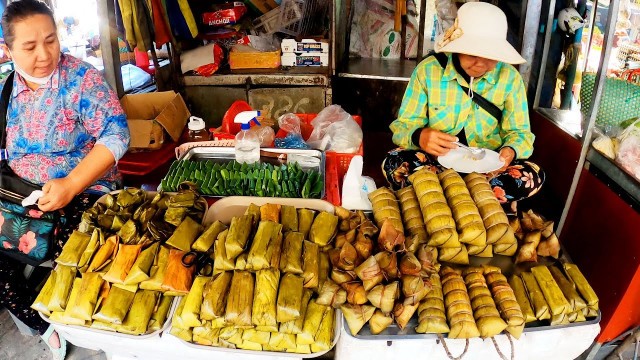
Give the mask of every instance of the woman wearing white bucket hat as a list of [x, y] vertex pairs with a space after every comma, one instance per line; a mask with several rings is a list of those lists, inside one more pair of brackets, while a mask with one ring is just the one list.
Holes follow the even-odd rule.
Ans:
[[521, 64], [526, 62], [506, 39], [508, 27], [505, 14], [496, 6], [481, 2], [470, 2], [461, 6], [453, 26], [436, 39], [435, 49], [436, 53], [429, 56], [416, 67], [410, 80], [404, 96], [398, 118], [390, 125], [394, 143], [402, 148], [391, 151], [383, 163], [383, 172], [392, 187], [399, 188], [409, 184], [407, 176], [418, 168], [428, 166], [437, 171], [442, 169], [434, 157], [446, 155], [449, 151], [458, 147], [454, 142], [459, 141], [473, 147], [497, 150], [504, 167], [489, 175], [494, 191], [503, 203], [515, 201], [528, 197], [538, 192], [544, 180], [544, 174], [537, 165], [524, 160], [532, 154], [534, 138], [530, 128], [525, 87], [519, 73], [511, 64]]

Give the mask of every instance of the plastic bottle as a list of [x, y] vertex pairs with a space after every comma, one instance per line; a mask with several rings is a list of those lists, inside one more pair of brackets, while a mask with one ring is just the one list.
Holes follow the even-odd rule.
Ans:
[[188, 123], [188, 127], [189, 131], [188, 135], [190, 143], [191, 142], [206, 141], [210, 140], [210, 136], [206, 129], [205, 130], [206, 125], [203, 119], [195, 116], [191, 116]]
[[260, 140], [256, 133], [249, 131], [252, 122], [260, 125], [256, 118], [261, 115], [259, 111], [244, 111], [236, 115], [233, 122], [241, 124], [241, 131], [236, 134], [235, 141], [235, 160], [240, 163], [244, 163], [251, 164], [259, 161], [260, 157]]

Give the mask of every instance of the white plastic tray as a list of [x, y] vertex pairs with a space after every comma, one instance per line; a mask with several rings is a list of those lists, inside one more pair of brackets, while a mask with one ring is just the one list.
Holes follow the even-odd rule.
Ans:
[[250, 204], [254, 204], [260, 206], [268, 203], [273, 204], [287, 205], [294, 206], [298, 208], [305, 208], [320, 211], [325, 211], [333, 214], [335, 210], [334, 206], [330, 203], [326, 201], [317, 199], [279, 198], [271, 197], [257, 197], [234, 196], [223, 198], [215, 202], [208, 210], [202, 223], [206, 226], [218, 220], [228, 225], [233, 217], [242, 216]]

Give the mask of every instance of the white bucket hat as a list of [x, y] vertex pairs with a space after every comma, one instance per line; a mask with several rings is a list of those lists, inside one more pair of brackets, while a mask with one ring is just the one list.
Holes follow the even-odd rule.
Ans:
[[436, 38], [435, 52], [445, 52], [458, 53], [476, 56], [511, 64], [521, 64], [527, 62], [511, 45], [506, 39], [508, 27], [505, 14], [497, 7], [491, 4], [482, 2], [469, 2], [462, 5], [459, 9], [453, 26]]

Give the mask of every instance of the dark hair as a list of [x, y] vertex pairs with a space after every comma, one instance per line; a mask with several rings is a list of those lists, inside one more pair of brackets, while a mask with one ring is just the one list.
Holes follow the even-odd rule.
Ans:
[[39, 14], [49, 16], [55, 27], [55, 21], [53, 12], [46, 4], [38, 0], [16, 0], [7, 5], [1, 20], [1, 25], [6, 45], [11, 49], [15, 38], [13, 26], [15, 22], [21, 21], [31, 16]]

